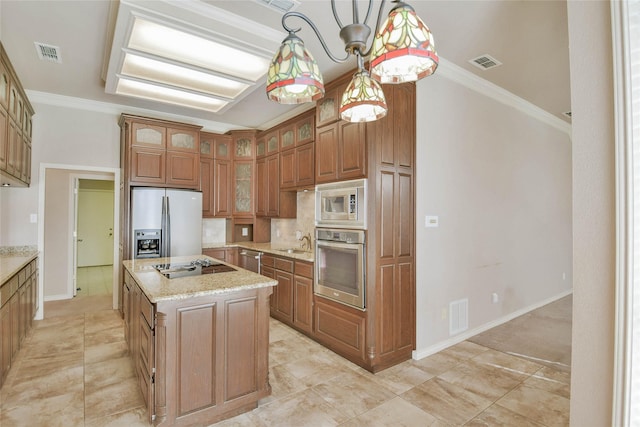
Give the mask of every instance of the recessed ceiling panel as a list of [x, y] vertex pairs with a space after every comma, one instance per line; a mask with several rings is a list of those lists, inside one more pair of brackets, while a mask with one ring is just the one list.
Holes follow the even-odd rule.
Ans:
[[263, 57], [223, 44], [146, 20], [136, 18], [127, 47], [144, 52], [176, 61], [182, 62], [255, 82], [265, 75], [271, 59]]
[[116, 94], [137, 97], [151, 100], [169, 103], [213, 112], [217, 112], [226, 106], [227, 102], [218, 99], [197, 94], [139, 81], [126, 79], [127, 78], [120, 77], [117, 84]]
[[127, 53], [122, 66], [122, 74], [128, 76], [173, 86], [185, 88], [213, 95], [232, 99], [238, 96], [250, 86], [248, 84], [185, 67], [180, 66], [141, 56]]

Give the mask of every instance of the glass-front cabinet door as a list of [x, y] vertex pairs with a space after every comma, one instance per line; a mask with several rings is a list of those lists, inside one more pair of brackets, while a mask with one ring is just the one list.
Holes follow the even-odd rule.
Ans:
[[252, 187], [253, 183], [253, 161], [234, 161], [234, 216], [253, 216], [253, 191]]

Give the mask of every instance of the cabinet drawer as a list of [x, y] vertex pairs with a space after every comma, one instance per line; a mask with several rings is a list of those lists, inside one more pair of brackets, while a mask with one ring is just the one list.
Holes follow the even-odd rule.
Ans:
[[292, 260], [280, 258], [275, 258], [275, 269], [293, 273], [294, 269], [294, 261]]
[[27, 278], [27, 268], [24, 268], [20, 270], [18, 274], [18, 287], [22, 287], [25, 283]]
[[154, 325], [154, 313], [153, 306], [144, 294], [141, 291], [140, 300], [140, 311], [142, 315], [151, 329], [153, 329]]
[[261, 259], [261, 266], [274, 267], [275, 263], [275, 258], [272, 256], [265, 254], [264, 254]]
[[18, 287], [18, 275], [14, 275], [9, 281], [5, 282], [0, 289], [0, 305], [3, 305], [8, 302], [12, 295], [17, 291]]
[[295, 275], [300, 276], [306, 277], [312, 279], [313, 277], [313, 264], [311, 263], [300, 261], [296, 261], [295, 264]]

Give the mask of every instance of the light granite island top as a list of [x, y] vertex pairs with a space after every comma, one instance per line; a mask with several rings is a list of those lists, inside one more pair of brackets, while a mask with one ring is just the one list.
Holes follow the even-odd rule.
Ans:
[[[234, 292], [256, 288], [276, 286], [277, 281], [216, 259], [203, 255], [177, 257], [127, 260], [123, 261], [123, 265], [132, 275], [151, 303], [156, 303], [162, 301], [183, 299], [192, 297]], [[188, 263], [199, 259], [205, 259], [232, 267], [236, 271], [222, 272], [168, 279], [155, 269], [154, 264]]]

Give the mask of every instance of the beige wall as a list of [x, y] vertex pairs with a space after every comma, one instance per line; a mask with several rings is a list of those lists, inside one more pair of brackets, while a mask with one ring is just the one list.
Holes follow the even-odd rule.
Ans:
[[38, 237], [38, 223], [30, 223], [30, 214], [38, 212], [39, 183], [39, 169], [41, 163], [92, 167], [119, 168], [119, 128], [117, 123], [118, 113], [104, 113], [32, 102], [36, 113], [33, 118], [32, 163], [32, 182], [30, 188], [0, 188], [0, 246], [29, 245], [36, 245]]
[[[446, 77], [444, 72], [418, 82], [417, 107], [416, 213], [417, 221], [417, 357], [421, 357], [507, 318], [512, 314], [565, 294], [571, 291], [571, 142], [568, 134], [512, 107], [476, 92]], [[469, 305], [469, 330], [452, 338], [449, 334], [449, 302], [468, 297]], [[425, 215], [439, 216], [439, 228], [425, 228]], [[492, 303], [492, 293], [498, 293], [499, 302]]]
[[611, 426], [612, 409], [615, 275], [615, 179], [612, 51], [610, 3], [602, 1], [568, 1], [573, 125], [573, 217], [574, 229], [573, 246], [574, 294], [571, 393], [571, 426]]

